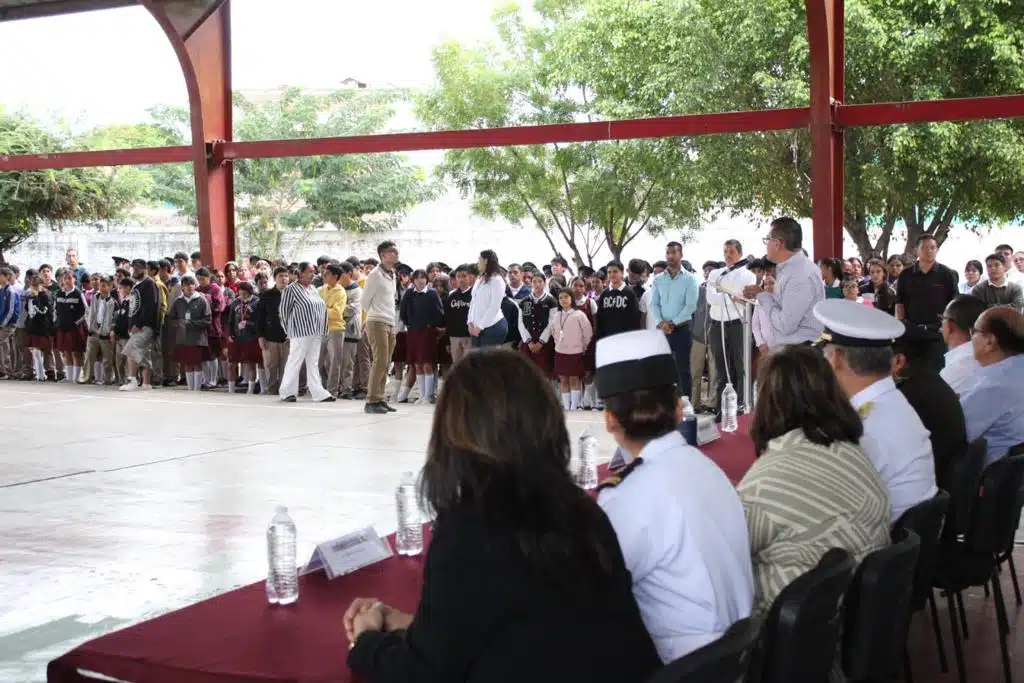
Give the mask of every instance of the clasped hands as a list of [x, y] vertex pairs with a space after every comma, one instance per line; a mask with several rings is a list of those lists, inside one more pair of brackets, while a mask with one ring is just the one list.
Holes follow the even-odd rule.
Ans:
[[345, 613], [343, 619], [345, 632], [350, 644], [353, 645], [361, 634], [366, 631], [391, 631], [407, 629], [412, 620], [412, 615], [401, 612], [382, 603], [374, 598], [356, 598]]

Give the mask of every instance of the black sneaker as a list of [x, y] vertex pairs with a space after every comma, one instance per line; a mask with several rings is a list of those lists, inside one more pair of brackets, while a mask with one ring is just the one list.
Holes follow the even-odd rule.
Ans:
[[329, 396], [317, 402], [320, 403], [332, 403], [336, 401], [336, 398], [333, 396]]
[[346, 392], [337, 397], [343, 400], [354, 400], [355, 398], [354, 394], [351, 392]]
[[294, 403], [298, 402], [296, 396], [292, 395], [288, 396], [281, 399], [282, 402], [290, 403]]
[[393, 413], [397, 412], [397, 409], [396, 409], [390, 405], [387, 401], [382, 401], [381, 404], [389, 413]]
[[375, 402], [373, 403], [366, 403], [364, 407], [364, 412], [371, 414], [381, 414], [379, 415], [388, 414], [389, 411], [386, 406], [383, 402]]
[[366, 391], [356, 391], [353, 395], [353, 400], [365, 400], [368, 395]]

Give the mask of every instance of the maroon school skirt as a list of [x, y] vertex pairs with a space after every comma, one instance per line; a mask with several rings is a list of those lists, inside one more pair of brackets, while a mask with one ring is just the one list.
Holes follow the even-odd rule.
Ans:
[[78, 325], [72, 330], [57, 330], [56, 335], [56, 350], [63, 353], [85, 353], [89, 333], [84, 325]]
[[538, 366], [543, 373], [548, 376], [553, 375], [554, 359], [554, 346], [552, 342], [543, 345], [541, 349], [535, 353], [530, 350], [528, 342], [523, 341], [520, 346], [520, 352]]
[[437, 327], [428, 327], [421, 330], [409, 330], [406, 334], [406, 362], [418, 364], [434, 364], [437, 360]]
[[44, 351], [52, 350], [53, 346], [53, 338], [46, 336], [26, 335], [25, 340], [26, 345], [28, 348], [37, 349]]
[[584, 373], [584, 354], [562, 354], [555, 351], [554, 358], [554, 366], [553, 371], [556, 376], [561, 377], [581, 377]]
[[262, 351], [257, 340], [237, 342], [228, 343], [228, 358], [230, 363], [249, 363], [262, 364], [263, 360]]
[[193, 367], [202, 365], [205, 361], [212, 360], [213, 356], [209, 346], [185, 346], [180, 344], [175, 346], [174, 355], [177, 362], [183, 365]]
[[407, 332], [403, 332], [396, 333], [396, 341], [391, 361], [394, 363], [403, 363], [407, 362]]
[[587, 349], [583, 355], [583, 369], [584, 373], [593, 372], [596, 368], [596, 341], [592, 340]]
[[223, 345], [222, 339], [219, 337], [208, 336], [208, 348], [210, 356], [207, 360], [218, 359], [220, 358]]
[[450, 366], [453, 362], [450, 350], [450, 338], [446, 333], [438, 338], [436, 356], [437, 364], [443, 366]]

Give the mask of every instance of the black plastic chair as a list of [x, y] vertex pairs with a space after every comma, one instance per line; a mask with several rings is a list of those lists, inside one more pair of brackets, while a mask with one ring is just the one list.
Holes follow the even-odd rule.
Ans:
[[[1002, 554], [999, 562], [1001, 570], [1003, 563], [1008, 565], [1010, 575], [1017, 605], [1019, 606], [1024, 605], [1014, 560], [1013, 553], [1015, 542], [1015, 538], [1010, 540], [1009, 544]], [[1010, 457], [1024, 455], [1024, 443], [1020, 443], [1009, 450], [1008, 455]], [[1018, 529], [1020, 524], [1020, 509], [1024, 509], [1024, 496], [1022, 496], [1017, 514], [1018, 520]]]
[[753, 657], [761, 637], [761, 621], [752, 617], [735, 622], [721, 638], [666, 665], [652, 676], [647, 683], [742, 683], [746, 681]]
[[765, 620], [763, 642], [756, 668], [761, 677], [749, 679], [765, 683], [825, 683], [835, 662], [844, 607], [844, 596], [850, 584], [856, 563], [852, 555], [844, 549], [833, 548], [823, 556], [816, 567], [796, 579], [781, 592], [775, 600]]
[[912, 610], [911, 599], [920, 548], [920, 539], [912, 530], [906, 529], [897, 532], [901, 537], [892, 545], [874, 552], [867, 556], [858, 568], [846, 596], [846, 607], [842, 646], [842, 664], [847, 680], [853, 683], [883, 683], [897, 679], [904, 656]]
[[982, 474], [966, 534], [959, 538], [946, 538], [940, 546], [936, 573], [933, 579], [933, 586], [945, 591], [960, 681], [966, 683], [966, 668], [960, 631], [964, 618], [961, 592], [971, 587], [990, 585], [994, 599], [1004, 674], [1007, 683], [1012, 683], [1007, 637], [1010, 628], [999, 576], [1000, 556], [1013, 541], [1019, 520], [1024, 482], [1024, 455], [1001, 458], [988, 466]]
[[[911, 530], [919, 537], [920, 546], [911, 599], [912, 613], [920, 612], [930, 605], [932, 626], [935, 636], [940, 666], [943, 672], [948, 672], [949, 668], [935, 600], [932, 589], [932, 582], [937, 560], [939, 544], [943, 529], [944, 522], [950, 503], [950, 495], [940, 489], [936, 496], [909, 509], [894, 523], [892, 533], [894, 540], [902, 539], [901, 531]], [[913, 681], [909, 655], [904, 654], [904, 669], [906, 681]]]
[[950, 506], [947, 514], [945, 535], [957, 536], [965, 533], [970, 519], [970, 510], [976, 495], [978, 485], [987, 456], [987, 440], [982, 436], [968, 444], [966, 451], [961, 456], [954, 459], [950, 466]]

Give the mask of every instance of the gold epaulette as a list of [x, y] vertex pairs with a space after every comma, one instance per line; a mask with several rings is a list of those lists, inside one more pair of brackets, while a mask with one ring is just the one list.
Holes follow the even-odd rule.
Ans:
[[599, 492], [607, 488], [612, 488], [617, 486], [626, 479], [628, 475], [644, 462], [641, 457], [637, 457], [627, 466], [618, 472], [602, 481], [597, 488]]
[[859, 416], [862, 420], [866, 419], [874, 408], [874, 402], [867, 402], [858, 408], [857, 412]]

